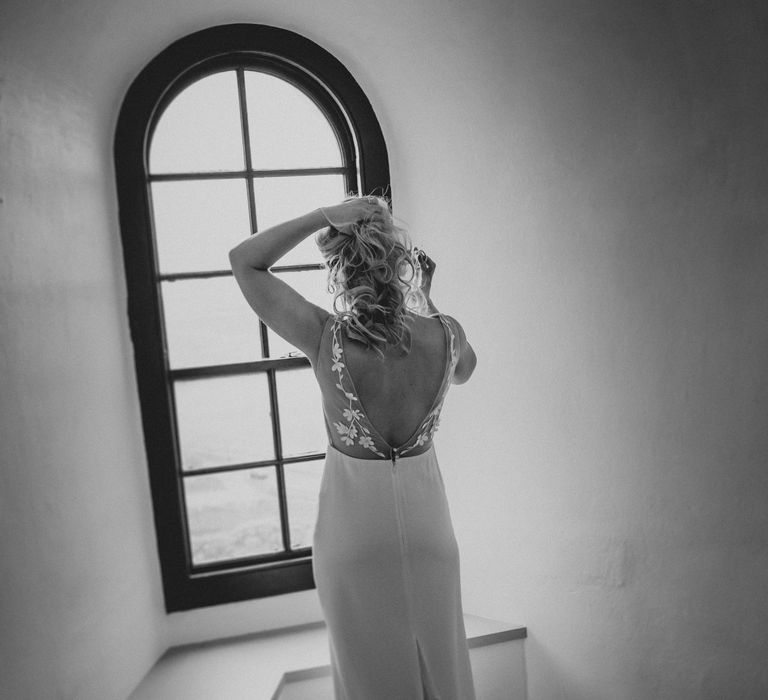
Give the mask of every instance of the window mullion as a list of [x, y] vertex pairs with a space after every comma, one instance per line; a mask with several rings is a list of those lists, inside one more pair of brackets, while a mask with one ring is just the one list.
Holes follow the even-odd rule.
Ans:
[[237, 79], [242, 135], [242, 140], [244, 151], [245, 173], [248, 196], [249, 214], [252, 234], [258, 230], [258, 225], [252, 174], [253, 170], [251, 158], [251, 149], [245, 86], [244, 68], [237, 68]]
[[[243, 137], [244, 159], [246, 170], [246, 182], [247, 186], [249, 215], [251, 226], [251, 234], [258, 232], [258, 222], [253, 181], [253, 167], [251, 155], [250, 134], [247, 105], [244, 68], [237, 68], [237, 79], [242, 133]], [[269, 346], [267, 329], [264, 323], [259, 319], [262, 357], [269, 358]]]
[[307, 356], [297, 354], [292, 356], [276, 358], [270, 358], [249, 362], [202, 366], [174, 369], [169, 370], [168, 375], [172, 381], [206, 378], [211, 377], [219, 377], [242, 374], [249, 374], [278, 369], [290, 370], [310, 366]]
[[277, 463], [275, 467], [277, 474], [278, 495], [281, 518], [281, 528], [283, 540], [284, 551], [290, 551], [290, 532], [288, 520], [287, 498], [286, 493], [282, 443], [280, 424], [280, 418], [277, 394], [276, 375], [276, 370], [269, 370], [267, 374], [269, 386], [270, 400], [273, 422], [273, 434]]
[[[271, 459], [253, 462], [198, 468], [182, 472], [183, 477], [248, 470], [259, 469], [264, 469], [275, 466], [277, 462], [275, 459]], [[324, 452], [304, 454], [281, 459], [282, 464], [299, 464], [305, 462], [320, 460], [326, 456]]]
[[[280, 528], [283, 539], [283, 549], [288, 550], [290, 542], [290, 535], [288, 531], [288, 514], [285, 493], [285, 477], [283, 471], [283, 456], [282, 441], [280, 435], [280, 414], [277, 404], [277, 384], [275, 380], [275, 370], [270, 368], [267, 372], [267, 380], [269, 387], [269, 406], [272, 417], [272, 437], [275, 449], [277, 477], [277, 487], [278, 501], [280, 505]], [[245, 161], [245, 179], [248, 192], [248, 214], [251, 224], [251, 236], [259, 230], [258, 218], [256, 210], [256, 193], [253, 186], [253, 164], [251, 160], [251, 134], [248, 122], [248, 104], [245, 92], [245, 72], [244, 68], [237, 68], [237, 90], [240, 106], [240, 124], [243, 134], [243, 154]], [[269, 357], [269, 338], [266, 325], [259, 318], [259, 327], [261, 338], [261, 355], [265, 358]]]
[[[191, 272], [165, 273], [158, 275], [158, 281], [179, 281], [197, 279], [206, 279], [231, 276], [233, 275], [231, 268], [230, 270], [207, 270]], [[325, 269], [325, 265], [321, 263], [307, 263], [309, 264], [274, 266], [270, 267], [270, 272], [295, 272], [319, 270]]]
[[153, 173], [148, 175], [149, 182], [173, 182], [180, 181], [240, 179], [249, 176], [253, 178], [269, 178], [324, 175], [333, 174], [342, 174], [352, 178], [356, 177], [356, 168], [344, 166], [330, 166], [328, 167], [294, 168], [282, 169], [251, 169], [232, 171], [213, 171], [166, 173]]
[[[290, 539], [288, 525], [287, 508], [280, 426], [280, 422], [275, 375], [275, 369], [269, 369], [267, 373], [275, 455], [277, 462], [275, 466], [276, 472], [282, 537], [284, 550], [289, 550]], [[237, 78], [241, 125], [243, 140], [244, 156], [249, 213], [252, 235], [258, 231], [258, 222], [253, 181], [253, 167], [251, 155], [250, 132], [248, 116], [244, 70], [241, 66], [237, 71]], [[261, 341], [262, 357], [269, 358], [269, 339], [266, 325], [259, 319]]]

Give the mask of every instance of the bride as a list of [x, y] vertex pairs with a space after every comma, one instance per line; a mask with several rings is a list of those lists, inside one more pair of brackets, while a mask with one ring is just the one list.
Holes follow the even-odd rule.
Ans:
[[[474, 700], [475, 694], [462, 613], [459, 553], [433, 440], [448, 387], [469, 380], [477, 360], [459, 322], [437, 310], [430, 296], [434, 263], [424, 252], [413, 249], [405, 232], [395, 225], [386, 200], [374, 197], [351, 197], [336, 205], [315, 210], [249, 237], [229, 253], [234, 275], [249, 305], [270, 328], [307, 355], [319, 384], [329, 442], [320, 488], [312, 554], [316, 587], [327, 626], [335, 696], [337, 700]], [[269, 271], [271, 265], [312, 233], [328, 267], [330, 289], [334, 290], [334, 314], [312, 303]]]

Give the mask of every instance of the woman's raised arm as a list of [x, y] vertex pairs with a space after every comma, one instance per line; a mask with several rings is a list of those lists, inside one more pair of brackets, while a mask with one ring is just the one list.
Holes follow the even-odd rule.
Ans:
[[367, 200], [355, 198], [330, 207], [317, 209], [291, 220], [282, 223], [249, 237], [230, 251], [229, 257], [235, 279], [247, 301], [255, 312], [272, 330], [306, 354], [311, 362], [315, 361], [323, 326], [329, 314], [326, 310], [310, 302], [290, 286], [271, 273], [269, 269], [275, 262], [309, 235], [331, 223], [340, 229], [363, 218], [374, 215], [374, 207]]
[[[454, 326], [458, 347], [459, 357], [452, 380], [454, 384], [463, 384], [470, 378], [477, 364], [477, 360], [474, 350], [467, 340], [464, 330], [460, 323], [454, 318], [445, 314], [441, 314]], [[421, 272], [421, 289], [427, 301], [427, 311], [429, 315], [440, 314], [431, 297], [431, 286], [436, 266], [434, 260], [422, 250], [416, 249], [418, 262]]]
[[312, 233], [327, 224], [322, 212], [318, 209], [249, 237], [230, 251], [229, 256], [234, 276], [246, 300], [258, 316], [275, 332], [307, 355], [314, 362], [323, 326], [328, 312], [307, 300], [289, 285], [271, 273], [268, 268], [287, 252]]
[[455, 369], [453, 379], [453, 383], [458, 384], [462, 384], [469, 380], [475, 369], [477, 362], [476, 355], [473, 348], [467, 340], [463, 327], [453, 317], [448, 317], [453, 321], [458, 330], [459, 360]]

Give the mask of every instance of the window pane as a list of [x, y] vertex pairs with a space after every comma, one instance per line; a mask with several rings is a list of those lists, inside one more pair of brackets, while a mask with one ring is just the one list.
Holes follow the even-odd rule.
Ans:
[[[254, 184], [258, 229], [263, 230], [281, 222], [297, 217], [321, 206], [329, 206], [343, 200], [345, 196], [344, 176], [338, 175], [322, 175], [316, 176], [254, 178]], [[312, 236], [310, 236], [278, 261], [276, 265], [322, 263], [323, 261]]]
[[185, 477], [184, 486], [193, 563], [197, 564], [246, 557], [283, 550], [278, 501], [276, 476], [274, 466], [240, 471]]
[[328, 441], [323, 418], [320, 390], [311, 367], [305, 369], [282, 371], [276, 373], [278, 404], [281, 420], [281, 432], [283, 456], [290, 457], [324, 452]]
[[318, 509], [318, 497], [324, 461], [314, 461], [284, 465], [288, 507], [291, 548], [311, 547]]
[[160, 273], [222, 270], [231, 268], [227, 252], [251, 233], [248, 209], [247, 189], [245, 180], [204, 180], [206, 181], [157, 182], [152, 184], [153, 209]]
[[286, 81], [268, 74], [255, 71], [245, 71], [246, 96], [253, 169], [259, 170], [342, 166], [342, 161], [339, 146], [329, 122], [314, 102], [301, 91]]
[[[282, 280], [289, 284], [307, 299], [313, 303], [331, 312], [333, 296], [327, 292], [327, 270], [313, 270], [292, 272], [276, 273]], [[297, 352], [297, 349], [270, 329], [268, 332], [270, 356], [274, 358], [286, 355], [290, 352]]]
[[170, 368], [177, 368], [251, 361], [261, 359], [261, 344], [258, 318], [245, 300], [234, 278], [230, 277], [183, 280], [161, 283]]
[[186, 471], [212, 466], [241, 463], [274, 458], [274, 452], [266, 376], [262, 374], [177, 381], [174, 385], [182, 466]]
[[203, 78], [186, 88], [172, 101], [158, 121], [152, 140], [149, 155], [150, 173], [169, 173], [239, 170], [244, 168], [242, 136], [236, 75], [235, 71], [227, 71]]

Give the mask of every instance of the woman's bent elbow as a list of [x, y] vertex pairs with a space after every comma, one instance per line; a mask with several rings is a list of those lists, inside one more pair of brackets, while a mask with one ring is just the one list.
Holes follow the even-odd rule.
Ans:
[[233, 269], [237, 264], [238, 265], [241, 258], [238, 250], [239, 246], [234, 248], [229, 251], [229, 256], [230, 265]]
[[458, 384], [462, 384], [468, 381], [474, 372], [477, 362], [476, 355], [470, 346], [470, 351], [459, 363], [456, 368], [453, 379], [453, 383]]

